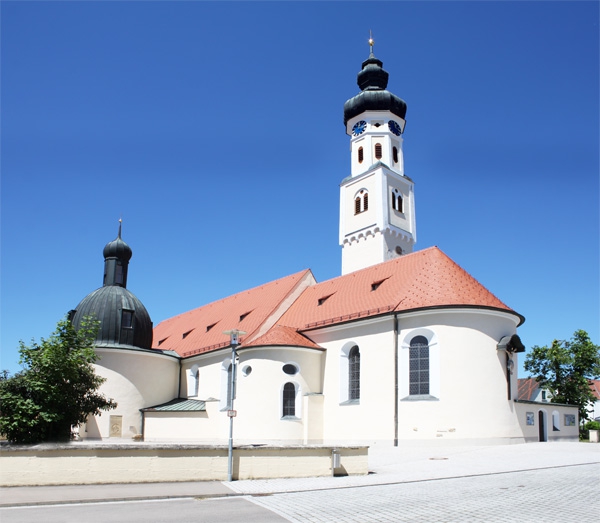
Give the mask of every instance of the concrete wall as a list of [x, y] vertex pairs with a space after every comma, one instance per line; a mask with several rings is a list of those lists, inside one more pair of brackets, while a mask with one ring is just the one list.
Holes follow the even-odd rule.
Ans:
[[[66, 485], [112, 483], [136, 483], [223, 480], [228, 478], [228, 449], [224, 446], [205, 447], [174, 445], [94, 445], [76, 443], [67, 445], [41, 445], [29, 448], [4, 446], [0, 451], [0, 486]], [[234, 448], [233, 479], [247, 479], [327, 476], [332, 474], [332, 448], [319, 446], [299, 447], [265, 447]], [[340, 467], [333, 471], [337, 475], [359, 475], [368, 473], [368, 447], [340, 447], [335, 450], [340, 453]]]

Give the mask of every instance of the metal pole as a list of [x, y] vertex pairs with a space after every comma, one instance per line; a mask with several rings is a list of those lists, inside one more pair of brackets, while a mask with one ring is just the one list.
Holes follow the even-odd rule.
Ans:
[[225, 331], [224, 334], [230, 335], [231, 353], [231, 373], [229, 385], [230, 396], [227, 408], [228, 408], [228, 415], [230, 419], [229, 428], [228, 457], [228, 480], [230, 483], [233, 479], [233, 419], [236, 414], [233, 407], [234, 407], [236, 376], [237, 355], [236, 354], [236, 349], [239, 344], [239, 336], [247, 334], [246, 332], [235, 329], [233, 330]]
[[236, 345], [232, 343], [231, 368], [230, 385], [229, 383], [230, 391], [230, 402], [228, 406], [228, 413], [230, 422], [229, 425], [229, 438], [228, 461], [228, 481], [232, 482], [233, 462], [233, 420], [234, 418], [233, 413], [235, 390], [235, 381], [236, 349]]

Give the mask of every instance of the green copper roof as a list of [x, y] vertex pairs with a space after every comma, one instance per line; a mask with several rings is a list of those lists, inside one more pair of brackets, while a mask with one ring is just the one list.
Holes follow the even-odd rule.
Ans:
[[166, 403], [152, 407], [145, 408], [140, 410], [144, 412], [175, 412], [192, 411], [201, 412], [206, 410], [205, 406], [205, 402], [206, 401], [182, 398], [177, 398]]

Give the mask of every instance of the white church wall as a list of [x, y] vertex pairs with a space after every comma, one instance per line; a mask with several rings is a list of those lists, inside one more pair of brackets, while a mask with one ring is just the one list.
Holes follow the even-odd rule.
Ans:
[[90, 419], [80, 430], [80, 438], [105, 438], [112, 437], [131, 438], [142, 433], [142, 417], [139, 409], [167, 402], [177, 397], [178, 374], [179, 364], [177, 358], [135, 350], [112, 349], [97, 348], [96, 350], [100, 358], [95, 366], [97, 374], [108, 379], [99, 390], [104, 394], [118, 403], [117, 408]]
[[[322, 390], [322, 352], [318, 350], [286, 347], [240, 348], [238, 354], [236, 393], [234, 401], [235, 419], [235, 440], [239, 443], [262, 443], [280, 441], [300, 443], [307, 439], [316, 440], [321, 437], [318, 428], [321, 415], [318, 400], [304, 400], [305, 395], [319, 394]], [[230, 363], [231, 353], [229, 349], [191, 359], [182, 365], [182, 378], [189, 379], [195, 366], [198, 370], [198, 394], [196, 398], [202, 400], [214, 400], [207, 403], [206, 416], [192, 417], [184, 423], [189, 429], [177, 428], [183, 439], [188, 432], [199, 435], [201, 441], [222, 442], [229, 434], [229, 420], [227, 416], [227, 369]], [[295, 416], [283, 418], [283, 388], [286, 383], [294, 384], [296, 396]], [[155, 423], [160, 423], [162, 419], [154, 416], [157, 420], [146, 428], [165, 440], [171, 436], [168, 429], [154, 429]], [[310, 430], [305, 429], [305, 418], [310, 417], [317, 424]], [[294, 374], [286, 374], [283, 369], [285, 364], [287, 369], [298, 369]], [[189, 384], [185, 381], [181, 386], [181, 391], [188, 392]]]
[[[382, 319], [371, 319], [310, 332], [311, 339], [327, 349], [324, 378], [323, 434], [325, 442], [341, 442], [354, 443], [393, 439], [394, 397], [394, 365], [393, 320], [390, 316]], [[349, 402], [347, 392], [348, 385], [347, 366], [343, 366], [346, 354], [352, 345], [358, 345], [360, 353], [360, 400]]]
[[[515, 414], [514, 399], [515, 387], [509, 401], [507, 387], [505, 353], [497, 350], [497, 343], [504, 336], [514, 334], [518, 318], [511, 315], [482, 309], [448, 309], [444, 311], [426, 311], [400, 317], [400, 380], [399, 429], [400, 439], [425, 439], [442, 437], [451, 439], [504, 438], [517, 438], [522, 437]], [[414, 399], [407, 395], [409, 376], [409, 341], [416, 335], [423, 335], [432, 342], [430, 349], [430, 398]], [[510, 378], [516, 383], [516, 374]]]

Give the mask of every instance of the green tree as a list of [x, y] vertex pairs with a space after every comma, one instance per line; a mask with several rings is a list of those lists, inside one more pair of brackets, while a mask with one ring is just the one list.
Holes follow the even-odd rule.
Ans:
[[555, 403], [564, 403], [578, 406], [580, 421], [588, 419], [589, 415], [587, 409], [588, 404], [596, 400], [590, 388], [589, 380], [600, 378], [600, 347], [591, 341], [587, 332], [583, 330], [577, 330], [569, 341], [554, 340], [550, 347], [534, 346], [524, 361], [524, 369], [529, 372], [536, 380], [541, 388], [547, 389], [552, 395], [551, 401]]
[[42, 338], [39, 344], [32, 340], [32, 346], [26, 346], [21, 340], [19, 352], [23, 370], [10, 377], [5, 370], [0, 377], [0, 431], [10, 441], [16, 443], [33, 443], [47, 441], [65, 441], [71, 438], [71, 427], [85, 422], [88, 415], [96, 415], [116, 407], [116, 403], [98, 392], [98, 388], [106, 380], [96, 374], [93, 365], [97, 358], [94, 348], [95, 337], [100, 322], [86, 317], [77, 331], [67, 319], [58, 322], [56, 331], [47, 339]]

